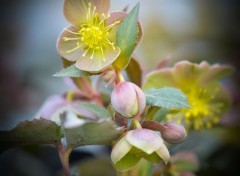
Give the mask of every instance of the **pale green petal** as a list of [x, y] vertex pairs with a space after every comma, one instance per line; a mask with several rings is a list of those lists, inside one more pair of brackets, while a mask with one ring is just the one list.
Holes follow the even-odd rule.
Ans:
[[[92, 56], [92, 53], [89, 52], [85, 55], [87, 56], [80, 56], [76, 63], [76, 67], [77, 67], [81, 70], [92, 72], [97, 72], [102, 70], [113, 63], [116, 59], [120, 53], [120, 49], [117, 47], [116, 46], [114, 50], [111, 46], [108, 46], [108, 48], [105, 48], [104, 52], [104, 56], [100, 51], [98, 53], [94, 53]], [[93, 56], [92, 58], [90, 57]]]
[[126, 138], [126, 136], [123, 136], [116, 144], [113, 148], [111, 154], [111, 159], [114, 164], [115, 164], [120, 160], [129, 152], [132, 147], [127, 141]]
[[209, 68], [208, 65], [204, 64], [200, 66], [196, 64], [191, 63], [188, 61], [183, 61], [176, 63], [173, 68], [172, 72], [173, 78], [177, 85], [182, 88], [187, 88], [186, 84], [187, 85], [196, 85], [199, 81], [200, 78], [203, 73], [208, 71]]
[[[222, 65], [216, 64], [210, 67], [209, 65], [209, 69], [208, 72], [204, 72], [204, 69], [203, 71], [203, 75], [200, 80], [202, 85], [204, 85], [208, 83], [209, 82], [213, 81], [217, 81], [225, 76], [226, 76], [233, 72], [233, 67], [226, 65]], [[203, 62], [199, 65], [201, 65], [205, 62]]]
[[212, 112], [215, 112], [215, 116], [221, 116], [228, 111], [231, 104], [231, 101], [229, 93], [218, 83], [216, 81], [215, 83], [209, 84], [207, 89], [210, 95], [209, 96], [215, 97], [211, 99], [212, 100], [208, 102], [208, 105]]
[[152, 88], [159, 89], [157, 88], [170, 87], [177, 87], [176, 84], [173, 79], [172, 72], [170, 68], [165, 68], [167, 69], [163, 69], [151, 72], [150, 73], [146, 75], [146, 80], [143, 85], [143, 90], [147, 90]]
[[[64, 37], [71, 38], [78, 38], [80, 37], [79, 36], [68, 31], [77, 32], [79, 30], [71, 26], [63, 30], [58, 39], [57, 44], [57, 48], [60, 55], [64, 58], [70, 61], [75, 61], [79, 58], [81, 57], [84, 52], [83, 47], [81, 47], [75, 50], [73, 49], [77, 47], [77, 42], [81, 42], [80, 39], [78, 40], [72, 40], [66, 41], [65, 42]], [[75, 51], [72, 51], [73, 50]]]
[[87, 16], [88, 10], [88, 4], [90, 1], [91, 5], [91, 12], [93, 12], [93, 9], [95, 5], [96, 7], [96, 12], [101, 16], [102, 12], [103, 13], [107, 16], [107, 13], [109, 9], [110, 5], [110, 0], [65, 0], [64, 3], [64, 15], [67, 20], [74, 26], [76, 27], [80, 27], [81, 23], [86, 23], [88, 20]]
[[144, 158], [149, 161], [153, 163], [160, 163], [162, 160], [159, 155], [155, 152], [153, 152], [153, 153], [149, 155], [144, 153], [143, 155], [143, 159]]
[[166, 146], [165, 145], [164, 143], [162, 146], [163, 147], [161, 147], [157, 150], [156, 151], [157, 154], [163, 159], [166, 164], [168, 163], [170, 159], [170, 155], [168, 150]]
[[129, 153], [125, 155], [122, 159], [117, 162], [118, 163], [113, 164], [115, 168], [119, 171], [124, 172], [130, 170], [139, 162], [141, 158], [140, 156], [137, 156], [134, 154], [135, 153], [130, 151]]
[[129, 143], [135, 147], [139, 149], [148, 154], [150, 154], [154, 152], [154, 151], [158, 149], [163, 145], [164, 145], [163, 142], [162, 138], [155, 132], [151, 130], [147, 129], [138, 129], [136, 130], [132, 130], [127, 133], [126, 138]]

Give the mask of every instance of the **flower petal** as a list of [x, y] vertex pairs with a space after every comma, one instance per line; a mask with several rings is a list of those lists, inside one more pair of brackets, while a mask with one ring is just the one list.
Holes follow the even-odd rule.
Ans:
[[138, 163], [141, 158], [141, 156], [137, 156], [133, 153], [135, 152], [131, 152], [131, 151], [127, 154], [120, 160], [116, 163], [115, 162], [114, 166], [117, 170], [122, 172], [130, 170]]
[[114, 164], [115, 164], [120, 160], [129, 152], [132, 147], [127, 141], [126, 138], [126, 136], [123, 136], [116, 144], [113, 148], [111, 154], [111, 159]]
[[173, 79], [172, 72], [172, 70], [168, 68], [165, 68], [163, 69], [151, 72], [148, 74], [147, 74], [145, 83], [143, 85], [143, 90], [147, 90], [152, 88], [159, 89], [157, 88], [170, 87], [177, 87]]
[[139, 110], [138, 114], [141, 114], [144, 110], [146, 106], [146, 99], [142, 91], [139, 87], [132, 83], [133, 87], [134, 87], [137, 94], [138, 100], [142, 100], [137, 102], [139, 103], [139, 106], [138, 108]]
[[67, 101], [63, 96], [58, 95], [54, 95], [50, 97], [44, 102], [44, 103], [39, 111], [37, 116], [41, 117], [42, 118], [50, 120], [56, 111], [66, 105], [67, 105], [68, 102]]
[[120, 49], [117, 47], [116, 46], [114, 50], [110, 45], [107, 49], [106, 47], [104, 51], [103, 51], [104, 56], [103, 57], [101, 52], [93, 54], [93, 57], [91, 58], [92, 53], [87, 53], [86, 56], [82, 56], [78, 59], [76, 63], [76, 67], [80, 69], [81, 70], [92, 72], [97, 72], [102, 70], [113, 63], [116, 59], [120, 53]]
[[165, 145], [164, 143], [157, 151], [156, 149], [156, 153], [163, 159], [166, 164], [168, 163], [170, 159], [170, 155], [168, 150], [166, 146]]
[[151, 130], [147, 129], [136, 129], [138, 130], [133, 130], [128, 132], [126, 136], [127, 141], [132, 145], [137, 148], [148, 154], [150, 154], [157, 150], [158, 149], [162, 146], [164, 145], [163, 142], [162, 138], [155, 132]]
[[149, 161], [153, 163], [160, 163], [162, 160], [159, 155], [155, 152], [153, 152], [153, 153], [149, 155], [145, 153], [143, 154], [143, 158], [144, 158]]
[[88, 20], [87, 16], [88, 12], [88, 3], [91, 3], [91, 13], [93, 10], [94, 6], [96, 6], [96, 12], [101, 16], [103, 12], [107, 17], [107, 15], [110, 5], [110, 0], [65, 0], [64, 3], [64, 15], [67, 20], [74, 26], [76, 27], [80, 27], [81, 23], [86, 23]]
[[57, 44], [57, 48], [60, 55], [66, 59], [70, 61], [75, 61], [79, 58], [81, 57], [84, 52], [85, 51], [81, 48], [76, 49], [75, 51], [69, 52], [70, 51], [77, 47], [77, 42], [80, 42], [80, 38], [79, 40], [72, 40], [66, 41], [63, 39], [64, 37], [71, 38], [79, 38], [79, 36], [68, 31], [77, 32], [78, 32], [78, 28], [77, 30], [76, 28], [71, 26], [63, 30], [58, 39]]

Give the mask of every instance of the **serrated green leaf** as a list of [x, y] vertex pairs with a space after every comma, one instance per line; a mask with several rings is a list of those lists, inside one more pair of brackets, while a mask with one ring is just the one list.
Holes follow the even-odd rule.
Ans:
[[111, 116], [108, 110], [102, 107], [95, 104], [85, 103], [83, 104], [81, 104], [76, 107], [80, 108], [85, 109], [94, 114], [98, 117], [101, 118], [106, 118], [104, 119], [111, 117]]
[[163, 88], [159, 89], [152, 89], [145, 92], [145, 95], [148, 107], [149, 106], [158, 106], [164, 108], [170, 109], [175, 108], [190, 108], [190, 107], [187, 101], [187, 97], [178, 89], [172, 88]]
[[122, 132], [122, 130], [118, 128], [112, 120], [104, 120], [106, 121], [98, 122], [88, 122], [80, 126], [72, 128], [64, 128], [65, 141], [67, 146], [73, 146], [92, 145], [103, 145], [110, 144], [120, 136]]
[[45, 144], [55, 144], [60, 142], [61, 140], [61, 127], [59, 126], [54, 122], [49, 120], [43, 119], [35, 119], [31, 121], [25, 121], [20, 123], [13, 129], [9, 131], [0, 131], [0, 144], [1, 142], [0, 149], [1, 151], [11, 147], [23, 145]]
[[93, 75], [94, 74], [84, 71], [83, 71], [79, 69], [74, 65], [76, 64], [74, 64], [70, 66], [66, 68], [65, 68], [58, 72], [53, 75], [53, 76], [62, 77], [84, 77]]
[[116, 42], [117, 46], [121, 49], [121, 52], [119, 56], [115, 62], [114, 61], [113, 65], [116, 69], [121, 70], [125, 68], [128, 64], [131, 58], [132, 53], [136, 45], [138, 37], [139, 31], [138, 24], [138, 20], [139, 6], [140, 8], [139, 2], [130, 12], [124, 19], [119, 27], [118, 31], [117, 32]]

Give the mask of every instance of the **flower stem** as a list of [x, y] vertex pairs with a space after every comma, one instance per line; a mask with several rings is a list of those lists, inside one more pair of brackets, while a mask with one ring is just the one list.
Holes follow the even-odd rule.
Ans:
[[56, 145], [56, 147], [58, 151], [61, 162], [63, 169], [64, 175], [67, 176], [71, 176], [71, 174], [69, 164], [69, 156], [72, 150], [72, 148], [66, 148], [60, 143]]
[[95, 91], [90, 85], [86, 79], [82, 78], [80, 78], [81, 80], [81, 82], [83, 86], [89, 95], [96, 103], [97, 104], [100, 106], [103, 106], [103, 103], [101, 98], [99, 94], [98, 95], [96, 91], [95, 93]]
[[120, 83], [125, 81], [125, 80], [121, 72], [120, 71], [116, 71], [117, 76], [116, 79], [116, 84]]
[[131, 124], [130, 129], [134, 129], [135, 126], [136, 128], [137, 129], [142, 129], [142, 127], [138, 120], [133, 119]]

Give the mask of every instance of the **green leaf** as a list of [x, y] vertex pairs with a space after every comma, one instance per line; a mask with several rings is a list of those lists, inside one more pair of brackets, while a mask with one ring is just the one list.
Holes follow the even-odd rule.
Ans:
[[145, 119], [149, 120], [153, 120], [157, 122], [162, 122], [165, 118], [169, 110], [168, 109], [154, 106], [151, 106], [148, 111], [147, 115]]
[[126, 69], [126, 71], [130, 81], [134, 83], [140, 87], [141, 87], [142, 81], [142, 70], [139, 63], [138, 62], [138, 61], [132, 58], [129, 63]]
[[73, 65], [69, 66], [70, 67], [65, 68], [62, 70], [54, 74], [53, 76], [62, 77], [84, 77], [93, 75], [94, 74], [84, 71], [81, 70], [76, 67], [74, 63]]
[[163, 88], [159, 89], [152, 89], [145, 92], [145, 95], [148, 107], [149, 106], [158, 106], [160, 107], [169, 109], [174, 108], [190, 108], [189, 104], [188, 104], [186, 96], [178, 89], [172, 88]]
[[80, 126], [79, 126], [72, 128], [64, 128], [63, 133], [64, 131], [66, 145], [69, 147], [70, 146], [94, 145], [102, 145], [111, 144], [113, 141], [118, 139], [122, 132], [122, 129], [119, 129], [112, 120], [104, 120], [106, 121], [98, 122], [88, 122]]
[[138, 3], [130, 12], [124, 19], [118, 29], [117, 33], [116, 42], [117, 46], [121, 49], [121, 52], [119, 56], [115, 62], [114, 61], [113, 65], [116, 69], [121, 70], [125, 68], [128, 64], [131, 58], [132, 53], [136, 45], [138, 38], [139, 31], [138, 22], [138, 16], [140, 4]]
[[94, 114], [98, 117], [101, 118], [106, 118], [104, 119], [111, 117], [111, 116], [108, 110], [102, 107], [95, 104], [85, 103], [83, 104], [77, 105], [78, 109], [79, 108], [85, 109]]
[[54, 122], [49, 120], [43, 119], [35, 119], [31, 121], [25, 121], [18, 124], [15, 128], [10, 131], [0, 131], [0, 144], [1, 142], [0, 149], [1, 151], [11, 147], [23, 145], [45, 144], [55, 144], [60, 142], [61, 140], [61, 127], [59, 126]]
[[154, 115], [154, 116], [153, 120], [157, 122], [162, 122], [165, 118], [169, 110], [165, 108], [162, 108], [158, 110]]

